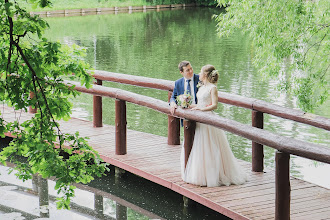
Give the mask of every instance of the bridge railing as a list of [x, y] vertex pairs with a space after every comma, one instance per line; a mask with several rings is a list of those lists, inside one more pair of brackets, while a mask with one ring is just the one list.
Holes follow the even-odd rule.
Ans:
[[[288, 108], [273, 104], [260, 100], [224, 92], [218, 92], [218, 98], [219, 102], [249, 109], [261, 112], [280, 117], [286, 119], [293, 120], [301, 123], [310, 125], [327, 130], [330, 130], [330, 119], [320, 116], [308, 113], [298, 110]], [[171, 93], [174, 88], [174, 82], [169, 80], [164, 80], [132, 75], [109, 72], [105, 71], [95, 70], [93, 76], [96, 79], [102, 81], [108, 81], [121, 83], [138, 86], [157, 89], [169, 91]]]
[[[176, 117], [196, 121], [217, 127], [243, 137], [278, 150], [284, 152], [306, 158], [330, 164], [330, 148], [325, 146], [307, 142], [279, 135], [272, 132], [251, 126], [207, 112], [178, 108], [173, 115]], [[165, 114], [170, 115], [170, 108], [168, 102], [142, 95], [115, 88], [105, 87], [98, 85], [94, 85], [88, 89], [77, 82], [70, 81], [66, 81], [67, 85], [75, 86], [76, 90], [84, 93], [91, 94], [95, 96], [115, 98], [117, 102], [115, 107], [117, 111], [124, 113], [123, 109], [126, 105], [118, 105], [117, 103], [128, 102], [142, 106], [147, 107]], [[127, 123], [116, 123], [116, 127], [121, 124], [125, 125]], [[123, 117], [122, 114], [118, 114], [117, 117]]]
[[[218, 100], [219, 102], [249, 109], [251, 108], [252, 126], [263, 129], [264, 125], [264, 113], [310, 125], [330, 131], [330, 119], [298, 110], [288, 108], [273, 104], [257, 99], [245, 97], [224, 92], [218, 92]], [[174, 88], [174, 81], [156, 79], [138, 76], [96, 70], [93, 76], [97, 81], [98, 85], [102, 84], [102, 81], [109, 81], [156, 89], [164, 90], [168, 91], [168, 101]], [[168, 144], [173, 145], [180, 144], [180, 125], [179, 119], [168, 114]], [[263, 157], [264, 157], [262, 144], [252, 141], [252, 170], [256, 172], [262, 172], [264, 167], [264, 162]], [[97, 99], [95, 109], [100, 113], [97, 115], [93, 113], [94, 117], [95, 126], [102, 126], [102, 115], [99, 109], [101, 109], [100, 104], [100, 97], [93, 99]]]
[[252, 126], [247, 125], [206, 112], [178, 108], [172, 117], [168, 102], [126, 91], [119, 89], [100, 86], [104, 80], [169, 91], [169, 98], [174, 87], [174, 82], [166, 80], [161, 80], [124, 74], [112, 73], [101, 71], [95, 71], [94, 77], [98, 80], [92, 88], [88, 89], [75, 82], [66, 81], [68, 85], [75, 86], [75, 89], [81, 92], [94, 95], [93, 102], [93, 123], [95, 127], [102, 126], [102, 96], [116, 98], [116, 119], [115, 123], [116, 129], [116, 154], [127, 154], [126, 137], [126, 101], [139, 105], [147, 107], [168, 115], [169, 119], [169, 130], [175, 125], [174, 130], [179, 134], [179, 118], [184, 118], [185, 142], [186, 153], [185, 158], [187, 159], [190, 151], [188, 145], [192, 145], [191, 139], [191, 135], [194, 131], [194, 127], [191, 122], [199, 122], [211, 125], [251, 140], [253, 141], [252, 162], [252, 171], [263, 172], [263, 145], [277, 149], [275, 161], [276, 161], [276, 178], [275, 219], [290, 219], [290, 182], [289, 167], [290, 154], [330, 164], [330, 148], [320, 145], [282, 136], [263, 129], [263, 113], [266, 113], [328, 130], [330, 130], [330, 119], [279, 106], [255, 99], [247, 98], [222, 92], [219, 92], [219, 100], [220, 102], [251, 109], [252, 111]]

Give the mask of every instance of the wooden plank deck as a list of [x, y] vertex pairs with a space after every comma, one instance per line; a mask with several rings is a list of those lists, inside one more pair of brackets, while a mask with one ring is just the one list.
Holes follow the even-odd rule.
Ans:
[[[251, 172], [251, 164], [244, 161], [239, 161], [245, 171], [249, 176], [249, 181], [243, 185], [237, 186], [205, 187], [201, 187], [185, 183], [181, 180], [180, 167], [180, 156], [181, 146], [167, 145], [167, 138], [151, 134], [130, 130], [128, 130], [127, 137], [127, 155], [115, 155], [115, 127], [106, 125], [100, 128], [92, 128], [92, 122], [73, 118], [67, 122], [63, 121], [60, 122], [62, 132], [67, 132], [74, 133], [79, 130], [80, 135], [90, 138], [89, 143], [94, 149], [98, 151], [104, 161], [168, 188], [233, 219], [274, 219], [275, 207], [275, 172], [269, 169], [265, 169], [265, 173], [257, 173]], [[330, 219], [330, 190], [296, 178], [291, 177], [291, 219]], [[19, 111], [14, 114], [13, 108], [2, 107], [1, 111], [5, 120], [10, 121], [18, 116], [21, 122], [31, 117], [31, 114]]]

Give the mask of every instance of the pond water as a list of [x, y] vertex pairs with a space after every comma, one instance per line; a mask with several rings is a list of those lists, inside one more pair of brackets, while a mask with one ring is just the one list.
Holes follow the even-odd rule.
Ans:
[[[248, 38], [239, 31], [227, 38], [219, 39], [216, 33], [216, 22], [212, 19], [212, 15], [222, 13], [222, 10], [214, 8], [187, 8], [183, 10], [173, 10], [126, 13], [46, 18], [50, 25], [50, 29], [45, 34], [51, 40], [57, 40], [68, 45], [77, 44], [86, 48], [87, 52], [86, 59], [94, 69], [175, 81], [181, 76], [177, 68], [178, 63], [183, 60], [189, 60], [192, 64], [195, 73], [199, 73], [200, 68], [206, 64], [212, 64], [221, 72], [217, 90], [262, 100], [290, 108], [297, 108], [294, 97], [276, 90], [277, 80], [262, 80], [251, 62], [253, 51]], [[330, 147], [330, 133], [321, 129], [272, 116], [265, 115], [264, 124], [265, 129], [278, 134]], [[167, 116], [153, 110], [127, 103], [127, 128], [163, 136], [167, 136]], [[330, 173], [330, 165], [292, 156], [290, 165], [292, 175], [325, 187], [330, 188], [330, 176], [325, 174]], [[220, 103], [216, 112], [221, 116], [246, 124], [251, 124], [251, 110], [244, 109]], [[236, 157], [246, 161], [251, 161], [251, 141], [227, 132], [229, 142]], [[84, 94], [73, 100], [74, 106], [72, 116], [85, 119], [92, 120], [92, 96]], [[119, 88], [167, 101], [167, 92], [113, 83], [104, 82], [104, 85]], [[103, 98], [103, 122], [114, 126], [115, 118], [114, 99]], [[265, 147], [265, 167], [274, 168], [274, 152], [273, 148]], [[316, 110], [316, 114], [330, 118], [330, 101]], [[131, 182], [127, 190], [135, 187]], [[144, 185], [137, 186], [137, 191]], [[137, 200], [142, 199], [136, 196]]]

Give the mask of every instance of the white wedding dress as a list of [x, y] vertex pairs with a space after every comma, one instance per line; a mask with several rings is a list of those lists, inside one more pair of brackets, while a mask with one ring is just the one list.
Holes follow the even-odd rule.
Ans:
[[[191, 152], [187, 164], [186, 168], [184, 168], [184, 149], [182, 144], [181, 159], [181, 172], [182, 178], [185, 182], [197, 185], [210, 187], [233, 184], [237, 185], [242, 184], [247, 181], [247, 174], [242, 170], [232, 152], [226, 137], [224, 131], [215, 127], [197, 122], [196, 125], [195, 135]], [[211, 88], [216, 87], [213, 83], [209, 85], [200, 87], [197, 95], [198, 103], [197, 105], [201, 107], [205, 107], [211, 103]]]

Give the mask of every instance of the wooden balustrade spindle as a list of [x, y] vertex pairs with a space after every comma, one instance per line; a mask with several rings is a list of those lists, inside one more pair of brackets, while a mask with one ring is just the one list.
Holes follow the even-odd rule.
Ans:
[[[93, 99], [93, 127], [101, 127], [103, 126], [102, 119], [102, 96], [95, 96], [94, 94]], [[102, 85], [102, 80], [97, 79], [95, 83], [94, 84], [98, 85]]]
[[[168, 115], [168, 145], [180, 145], [180, 119], [172, 116], [170, 115]], [[172, 92], [169, 92], [168, 95], [168, 100], [170, 103], [170, 97], [171, 99]]]
[[[264, 150], [263, 145], [252, 141], [252, 171], [257, 172], [263, 172], [264, 166]], [[263, 129], [264, 120], [263, 113], [258, 111], [252, 110], [252, 126], [258, 128]]]
[[291, 190], [290, 185], [290, 168], [289, 164], [290, 158], [290, 154], [278, 151], [277, 150], [275, 157], [276, 164], [275, 179], [275, 192], [276, 196], [275, 201], [275, 220], [289, 220], [290, 218], [290, 199], [291, 201], [290, 194]]
[[116, 132], [115, 130], [116, 136], [115, 135], [116, 148], [116, 154], [119, 155], [125, 155], [127, 152], [127, 130], [126, 111], [126, 102], [122, 100], [116, 99], [115, 102], [115, 109], [116, 115], [115, 122]]
[[186, 120], [186, 118], [183, 122], [184, 130], [184, 146], [185, 154], [184, 158], [185, 160], [185, 168], [188, 161], [189, 156], [192, 148], [195, 132], [196, 124], [196, 122], [191, 120]]

